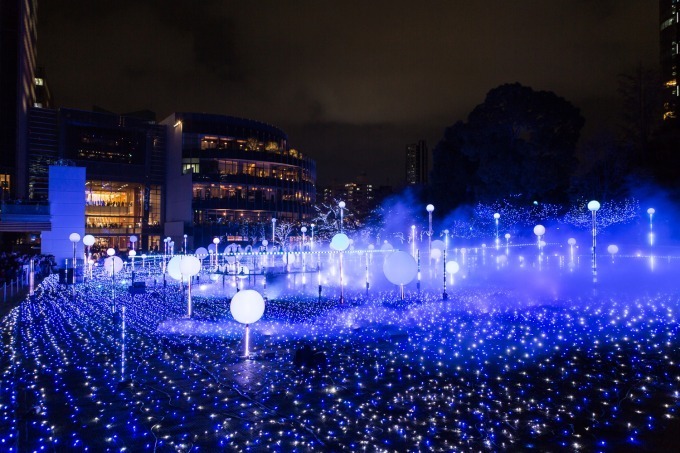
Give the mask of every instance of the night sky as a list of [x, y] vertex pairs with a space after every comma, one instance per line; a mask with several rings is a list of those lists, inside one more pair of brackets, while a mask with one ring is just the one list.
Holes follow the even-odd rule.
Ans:
[[38, 62], [44, 67], [58, 106], [88, 109], [95, 105], [120, 113], [150, 108], [160, 120], [174, 111], [197, 111], [252, 118], [278, 126], [288, 133], [290, 144], [317, 160], [319, 185], [349, 181], [366, 172], [368, 182], [397, 185], [403, 182], [405, 144], [426, 138], [430, 149], [441, 139], [444, 128], [464, 118], [490, 89], [507, 82], [519, 82], [538, 90], [552, 90], [580, 108], [587, 121], [586, 132], [612, 124], [616, 116], [617, 74], [631, 71], [638, 65], [658, 69], [658, 0], [370, 1], [259, 1], [255, 2], [146, 0], [93, 1], [89, 0], [44, 0], [39, 3]]

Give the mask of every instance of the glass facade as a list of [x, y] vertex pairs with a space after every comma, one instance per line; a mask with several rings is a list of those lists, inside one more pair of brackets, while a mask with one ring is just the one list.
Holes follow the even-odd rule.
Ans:
[[85, 233], [94, 235], [97, 241], [95, 249], [112, 247], [121, 250], [127, 250], [130, 246], [130, 236], [136, 235], [139, 241], [136, 248], [146, 250], [159, 249], [160, 239], [162, 235], [162, 198], [165, 178], [166, 128], [146, 119], [123, 116], [107, 113], [64, 109], [56, 110], [33, 108], [29, 114], [29, 192], [32, 200], [46, 200], [48, 192], [48, 167], [63, 159], [86, 168], [86, 185], [85, 189], [86, 211]]
[[220, 229], [212, 227], [234, 223], [268, 223], [274, 218], [294, 223], [311, 220], [316, 196], [316, 171], [315, 162], [298, 151], [288, 147], [286, 135], [278, 129], [266, 124], [244, 119], [212, 115], [177, 113], [177, 119], [182, 125], [182, 173], [192, 173], [193, 187], [192, 202], [194, 230], [199, 239], [203, 236], [199, 230], [208, 228], [213, 234]]

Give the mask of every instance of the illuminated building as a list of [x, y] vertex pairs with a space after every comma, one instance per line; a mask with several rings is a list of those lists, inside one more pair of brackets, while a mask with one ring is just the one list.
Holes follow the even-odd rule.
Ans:
[[48, 166], [66, 160], [74, 165], [86, 168], [86, 180], [84, 189], [85, 205], [85, 233], [96, 236], [98, 248], [114, 247], [123, 250], [128, 249], [130, 235], [136, 235], [140, 241], [139, 245], [144, 249], [160, 248], [162, 228], [162, 191], [165, 174], [165, 127], [144, 119], [109, 113], [62, 109], [57, 110], [32, 108], [29, 113], [28, 155], [29, 169], [29, 194], [33, 201], [47, 201]]
[[680, 69], [680, 28], [679, 24], [680, 18], [680, 0], [660, 0], [659, 4], [660, 22], [660, 50], [661, 78], [663, 85], [663, 113], [664, 119], [677, 118], [680, 95], [680, 88], [678, 85], [678, 72]]
[[194, 113], [175, 113], [161, 122], [168, 127], [168, 154], [166, 232], [173, 237], [190, 232], [196, 244], [205, 244], [214, 236], [226, 234], [230, 223], [268, 224], [272, 218], [293, 223], [311, 220], [315, 198], [316, 163], [288, 145], [287, 135], [278, 128], [256, 121], [228, 116]]
[[406, 169], [405, 176], [407, 185], [415, 185], [426, 184], [428, 181], [429, 163], [427, 146], [425, 140], [420, 140], [416, 143], [407, 145], [406, 150]]
[[26, 198], [26, 177], [27, 166], [25, 149], [26, 145], [27, 111], [34, 104], [35, 96], [34, 84], [36, 59], [37, 19], [37, 0], [3, 0], [0, 4], [0, 152], [0, 186], [3, 200], [10, 196], [17, 198]]

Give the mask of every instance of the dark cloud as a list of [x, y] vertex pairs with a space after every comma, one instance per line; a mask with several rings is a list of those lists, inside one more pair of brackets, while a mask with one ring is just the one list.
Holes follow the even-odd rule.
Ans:
[[433, 146], [445, 127], [464, 117], [494, 86], [516, 81], [540, 90], [552, 90], [582, 108], [590, 124], [613, 120], [617, 75], [641, 64], [652, 67], [658, 63], [658, 2], [654, 0], [532, 0], [471, 2], [467, 1], [290, 1], [230, 2], [226, 1], [124, 0], [107, 2], [52, 0], [39, 3], [39, 60], [46, 68], [55, 96], [62, 105], [85, 108], [97, 104], [119, 112], [150, 108], [162, 117], [176, 110], [215, 112], [258, 119], [281, 126], [289, 133], [291, 142], [318, 160], [320, 181], [354, 177], [349, 170], [340, 171], [345, 162], [363, 161], [366, 156], [376, 156], [387, 165], [365, 164], [369, 178], [396, 183], [402, 178], [404, 145], [423, 137]]

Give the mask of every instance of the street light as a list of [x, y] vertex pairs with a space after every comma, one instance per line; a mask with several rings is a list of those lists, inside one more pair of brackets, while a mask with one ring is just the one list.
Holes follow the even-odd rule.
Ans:
[[500, 249], [499, 248], [499, 222], [500, 214], [498, 213], [494, 213], [493, 216], [495, 220], [495, 238], [496, 250]]
[[542, 247], [543, 242], [541, 238], [545, 233], [545, 231], [546, 231], [544, 226], [539, 224], [535, 226], [533, 231], [534, 233], [537, 237], [537, 242], [539, 253], [539, 269], [541, 268], [542, 264], [542, 260], [543, 256]]
[[416, 235], [415, 231], [416, 227], [417, 226], [413, 225], [411, 227], [411, 233], [412, 251], [412, 255], [415, 259], [416, 255]]
[[596, 239], [597, 231], [596, 224], [597, 226], [596, 213], [600, 208], [600, 204], [597, 200], [593, 200], [588, 203], [587, 208], [591, 211], [592, 215], [592, 267], [593, 283], [597, 283], [597, 269], [596, 246]]
[[186, 256], [187, 252], [187, 234], [185, 234], [183, 235], [184, 241], [184, 253]]
[[275, 227], [277, 219], [275, 218], [273, 218], [271, 219], [272, 223], [272, 239], [271, 241], [273, 245], [275, 242]]
[[506, 240], [506, 255], [509, 255], [509, 240], [511, 236], [510, 233], [506, 233], [504, 236]]
[[432, 226], [432, 213], [435, 209], [434, 205], [430, 204], [429, 203], [426, 207], [426, 211], [428, 212], [428, 219], [429, 223], [428, 234], [428, 263], [429, 263], [431, 252], [431, 248]]
[[72, 242], [73, 246], [73, 256], [72, 269], [73, 273], [72, 278], [72, 282], [75, 286], [76, 280], [76, 246], [79, 241], [80, 241], [81, 237], [79, 234], [74, 232], [69, 235], [69, 240]]
[[92, 272], [91, 253], [91, 246], [94, 245], [95, 241], [95, 237], [92, 235], [87, 234], [83, 238], [83, 242], [86, 247], [87, 245], [87, 254], [86, 258], [89, 266], [89, 277], [91, 280], [92, 276]]
[[213, 244], [215, 245], [215, 266], [217, 269], [218, 263], [218, 245], [220, 241], [221, 240], [217, 237], [216, 236], [213, 240]]
[[343, 230], [343, 212], [345, 208], [346, 204], [344, 201], [340, 201], [338, 204], [338, 206], [340, 210], [340, 231], [342, 234]]
[[650, 221], [650, 232], [649, 237], [650, 247], [652, 247], [654, 242], [653, 227], [653, 216], [655, 213], [655, 209], [650, 207], [647, 211]]

